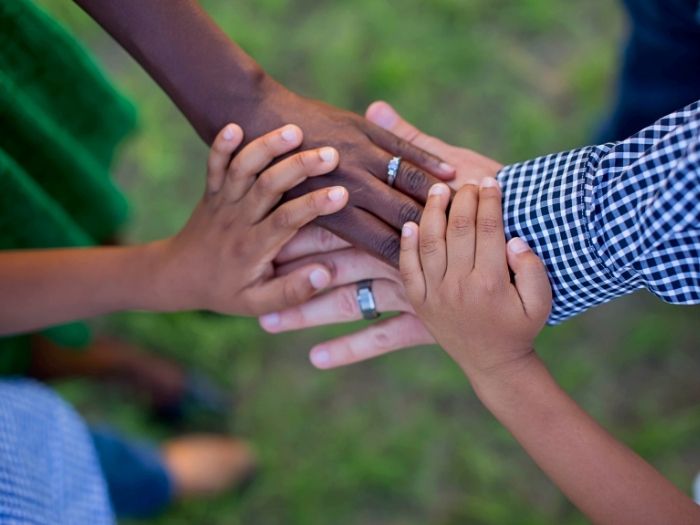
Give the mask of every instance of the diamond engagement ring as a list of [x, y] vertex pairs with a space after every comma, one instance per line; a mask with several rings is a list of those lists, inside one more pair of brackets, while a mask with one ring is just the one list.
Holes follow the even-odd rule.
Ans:
[[401, 157], [393, 157], [389, 162], [387, 168], [387, 184], [391, 187], [393, 187], [396, 179], [401, 161]]
[[358, 306], [364, 319], [369, 320], [378, 318], [380, 315], [376, 308], [376, 304], [373, 292], [372, 291], [372, 280], [365, 280], [357, 283], [357, 292], [356, 297]]

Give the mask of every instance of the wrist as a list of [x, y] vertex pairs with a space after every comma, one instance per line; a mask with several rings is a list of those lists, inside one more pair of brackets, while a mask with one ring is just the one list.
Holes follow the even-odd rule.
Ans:
[[136, 304], [131, 305], [130, 308], [157, 312], [169, 312], [187, 309], [189, 303], [186, 297], [177, 291], [185, 281], [178, 273], [179, 264], [171, 247], [171, 239], [165, 239], [134, 247], [134, 255], [132, 259], [133, 277], [132, 281], [135, 288], [132, 296], [136, 298]]
[[248, 143], [258, 137], [286, 124], [295, 123], [296, 117], [289, 115], [291, 109], [297, 107], [302, 97], [289, 90], [270, 76], [264, 70], [260, 69], [256, 72], [252, 72], [246, 81], [248, 86], [239, 98], [242, 102], [243, 107], [248, 109], [242, 112], [243, 117], [233, 121], [242, 126], [245, 134], [244, 143]]
[[462, 367], [477, 395], [484, 405], [492, 412], [502, 408], [514, 408], [523, 400], [525, 391], [550, 373], [537, 354], [532, 350], [512, 360], [487, 369], [478, 369], [466, 366]]

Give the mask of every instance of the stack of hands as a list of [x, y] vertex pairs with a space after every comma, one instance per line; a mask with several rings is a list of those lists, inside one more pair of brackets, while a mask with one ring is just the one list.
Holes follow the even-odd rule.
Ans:
[[[411, 220], [402, 227], [400, 270], [354, 247], [318, 226], [309, 224], [315, 219], [341, 211], [348, 203], [348, 191], [342, 185], [319, 189], [280, 204], [285, 193], [312, 177], [321, 179], [337, 167], [340, 154], [332, 147], [304, 150], [282, 158], [303, 144], [303, 130], [290, 124], [250, 142], [234, 155], [243, 142], [243, 130], [231, 123], [216, 136], [209, 155], [206, 192], [185, 228], [175, 237], [149, 245], [158, 269], [151, 294], [160, 310], [207, 309], [228, 314], [259, 315], [262, 326], [272, 332], [361, 319], [356, 283], [370, 281], [378, 312], [399, 311], [400, 316], [376, 323], [353, 335], [319, 345], [311, 351], [311, 361], [321, 369], [347, 364], [403, 347], [436, 342], [432, 334], [443, 334], [439, 341], [457, 359], [462, 340], [480, 340], [461, 331], [478, 327], [503, 336], [512, 330], [512, 339], [499, 344], [506, 356], [516, 352], [531, 351], [532, 341], [546, 320], [552, 299], [544, 266], [521, 239], [513, 239], [506, 251], [500, 193], [493, 171], [498, 165], [484, 158], [482, 173], [459, 169], [473, 166], [474, 154], [417, 133], [386, 105], [370, 109], [395, 116], [395, 131], [409, 133], [457, 166], [458, 174], [451, 182], [456, 191], [448, 222], [445, 214], [453, 192], [442, 182], [431, 187], [419, 228]], [[487, 334], [480, 346], [493, 348]], [[462, 358], [457, 360], [466, 370], [473, 368]], [[496, 311], [501, 312], [497, 326], [491, 313]], [[451, 345], [443, 338], [454, 331]], [[509, 266], [516, 279], [511, 284]]]
[[553, 299], [545, 265], [521, 238], [505, 239], [501, 191], [495, 176], [499, 164], [466, 150], [455, 148], [417, 132], [384, 103], [371, 106], [368, 116], [456, 166], [456, 175], [448, 182], [431, 185], [419, 223], [407, 221], [400, 231], [399, 270], [309, 222], [341, 211], [348, 204], [349, 191], [341, 185], [318, 189], [279, 204], [285, 195], [307, 180], [320, 181], [338, 165], [339, 153], [331, 147], [307, 150], [279, 159], [302, 145], [302, 129], [289, 125], [256, 139], [234, 154], [244, 139], [241, 128], [231, 123], [215, 138], [209, 160], [206, 193], [184, 230], [174, 238], [151, 245], [159, 269], [155, 296], [174, 309], [206, 308], [225, 313], [259, 315], [263, 328], [275, 332], [359, 319], [366, 313], [357, 282], [370, 289], [370, 311], [400, 311], [400, 315], [373, 324], [356, 333], [315, 346], [310, 358], [319, 369], [344, 365], [417, 344], [438, 342], [463, 370], [481, 401], [570, 499], [595, 523], [658, 523], [667, 518], [679, 523], [693, 523], [699, 512], [693, 502], [632, 451], [614, 439], [564, 393], [534, 352], [534, 339], [546, 323]]

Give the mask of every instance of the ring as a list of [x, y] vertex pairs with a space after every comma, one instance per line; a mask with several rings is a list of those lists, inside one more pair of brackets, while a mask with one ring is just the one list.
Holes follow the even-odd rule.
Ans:
[[366, 280], [357, 283], [357, 292], [356, 297], [358, 305], [364, 319], [369, 320], [378, 318], [380, 315], [376, 308], [376, 304], [372, 289], [372, 280]]
[[387, 168], [387, 183], [391, 188], [394, 185], [398, 172], [401, 161], [401, 157], [393, 157], [389, 162]]

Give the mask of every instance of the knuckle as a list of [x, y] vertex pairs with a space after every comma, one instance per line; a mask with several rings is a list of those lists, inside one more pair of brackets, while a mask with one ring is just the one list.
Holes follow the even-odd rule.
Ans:
[[452, 215], [449, 225], [455, 236], [459, 237], [463, 237], [468, 235], [472, 232], [474, 228], [473, 219], [468, 216], [458, 214], [453, 216]]
[[417, 205], [412, 202], [408, 201], [401, 204], [399, 208], [399, 214], [398, 218], [401, 224], [405, 224], [407, 222], [414, 222], [419, 223], [422, 211]]
[[274, 180], [272, 176], [269, 172], [265, 172], [259, 176], [256, 182], [257, 187], [259, 192], [266, 195], [271, 195], [276, 193], [276, 190]]
[[414, 281], [416, 276], [413, 270], [406, 269], [404, 268], [400, 268], [400, 277], [402, 281], [406, 286], [410, 287]]
[[391, 237], [386, 237], [379, 240], [376, 245], [377, 249], [379, 255], [387, 260], [392, 261], [398, 261], [398, 257], [400, 252], [400, 242], [398, 236], [389, 236]]
[[290, 228], [294, 226], [293, 216], [291, 212], [288, 207], [284, 206], [277, 209], [273, 214], [271, 218], [272, 222], [272, 226], [277, 230], [285, 230]]
[[421, 252], [425, 255], [433, 255], [438, 253], [439, 247], [439, 241], [437, 237], [430, 235], [424, 235], [420, 241], [420, 248]]
[[413, 166], [406, 163], [402, 163], [401, 166], [400, 178], [402, 186], [411, 194], [421, 194], [427, 191], [429, 183], [426, 175], [421, 171]]
[[482, 217], [477, 220], [477, 229], [478, 233], [488, 235], [494, 235], [499, 231], [500, 227], [500, 222], [497, 218], [493, 217]]
[[292, 161], [293, 161], [296, 168], [301, 172], [306, 172], [310, 168], [313, 163], [311, 161], [311, 152], [303, 152], [297, 154], [292, 157]]
[[480, 281], [480, 287], [481, 291], [491, 295], [498, 293], [504, 288], [504, 284], [503, 280], [489, 274], [485, 274], [487, 275], [483, 275]]
[[392, 338], [386, 330], [382, 329], [377, 329], [373, 331], [371, 338], [373, 344], [375, 348], [382, 351], [386, 351], [391, 349]]

